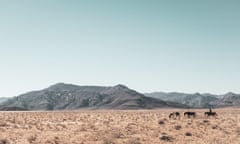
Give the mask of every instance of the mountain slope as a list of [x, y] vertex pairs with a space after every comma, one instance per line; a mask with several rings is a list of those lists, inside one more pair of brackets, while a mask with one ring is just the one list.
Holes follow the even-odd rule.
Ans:
[[171, 102], [164, 102], [164, 101], [148, 97], [146, 97], [142, 94], [130, 89], [123, 85], [117, 85], [113, 87], [86, 86], [80, 86], [69, 84], [60, 83], [39, 91], [35, 91], [24, 94], [9, 100], [2, 105], [12, 107], [21, 107], [25, 109], [32, 110], [64, 110], [83, 109], [81, 108], [88, 109], [150, 109], [154, 108], [175, 107], [185, 107], [184, 105]]

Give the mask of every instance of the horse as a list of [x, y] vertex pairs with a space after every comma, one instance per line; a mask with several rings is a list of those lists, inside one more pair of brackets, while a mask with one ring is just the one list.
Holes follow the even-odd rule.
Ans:
[[213, 116], [216, 117], [217, 115], [217, 113], [216, 112], [212, 112], [208, 111], [210, 112], [205, 112], [205, 117]]
[[191, 116], [195, 118], [196, 117], [196, 113], [194, 112], [184, 112], [184, 116], [185, 118], [186, 114], [189, 119]]
[[169, 118], [171, 119], [172, 118], [179, 118], [180, 120], [180, 113], [178, 112], [173, 112], [169, 114]]

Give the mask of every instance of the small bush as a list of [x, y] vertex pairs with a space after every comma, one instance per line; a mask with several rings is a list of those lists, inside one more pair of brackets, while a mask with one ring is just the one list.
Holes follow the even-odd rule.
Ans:
[[36, 141], [37, 137], [35, 136], [31, 136], [27, 139], [29, 143], [32, 143]]
[[207, 120], [203, 120], [204, 123], [209, 123], [209, 121]]
[[162, 120], [161, 120], [157, 123], [160, 125], [164, 125], [166, 123]]
[[176, 131], [177, 130], [180, 130], [182, 127], [179, 125], [175, 126]]
[[216, 125], [212, 126], [212, 129], [217, 129], [218, 127], [219, 126]]
[[10, 142], [6, 139], [1, 139], [0, 142], [0, 144], [10, 144]]
[[167, 135], [167, 133], [163, 132], [164, 133], [160, 133], [163, 135]]
[[191, 136], [193, 135], [189, 132], [187, 132], [186, 131], [185, 136]]
[[5, 127], [10, 126], [6, 123], [0, 123], [0, 127]]
[[160, 140], [171, 142], [175, 139], [174, 138], [170, 136], [166, 135], [164, 135], [160, 137]]

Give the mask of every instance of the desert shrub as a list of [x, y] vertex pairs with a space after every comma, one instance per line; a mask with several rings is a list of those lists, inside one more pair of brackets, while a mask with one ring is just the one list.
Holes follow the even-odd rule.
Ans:
[[180, 125], [176, 125], [175, 128], [176, 130], [180, 130], [182, 127]]
[[31, 136], [27, 139], [29, 143], [34, 143], [36, 141], [37, 137], [36, 135], [32, 136]]
[[9, 140], [5, 139], [1, 139], [0, 142], [0, 144], [10, 144]]
[[167, 133], [163, 132], [164, 133], [160, 133], [163, 135], [167, 135]]
[[207, 120], [203, 120], [203, 123], [209, 123], [209, 121]]
[[60, 144], [60, 140], [59, 137], [55, 137], [51, 139], [49, 139], [44, 143], [49, 144]]
[[175, 139], [171, 136], [167, 135], [164, 135], [160, 137], [160, 140], [171, 142]]
[[213, 129], [217, 129], [219, 127], [217, 125], [213, 125], [212, 128]]
[[161, 120], [157, 123], [160, 125], [164, 125], [166, 123], [162, 120]]
[[10, 126], [6, 123], [2, 122], [1, 124], [0, 122], [0, 127], [5, 127]]
[[192, 136], [192, 133], [188, 132], [187, 133], [186, 131], [185, 136]]

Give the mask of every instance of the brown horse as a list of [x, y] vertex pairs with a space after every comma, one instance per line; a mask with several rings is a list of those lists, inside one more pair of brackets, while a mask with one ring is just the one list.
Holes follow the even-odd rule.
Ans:
[[191, 116], [194, 118], [196, 117], [196, 113], [194, 112], [184, 112], [184, 118], [186, 115], [189, 119]]
[[176, 118], [180, 119], [180, 113], [178, 112], [173, 112], [169, 114], [169, 118], [171, 119], [172, 118]]
[[216, 117], [217, 115], [217, 113], [216, 112], [212, 112], [208, 111], [210, 112], [205, 112], [205, 117], [213, 116]]

